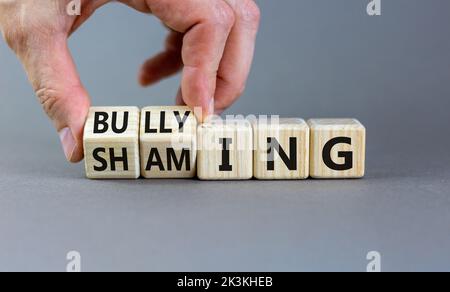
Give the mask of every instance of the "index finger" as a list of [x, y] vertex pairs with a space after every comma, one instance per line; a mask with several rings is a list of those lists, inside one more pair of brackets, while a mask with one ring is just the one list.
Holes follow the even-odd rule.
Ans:
[[185, 0], [180, 2], [179, 0], [147, 0], [151, 12], [172, 29], [179, 32], [186, 33], [183, 40], [182, 57], [184, 66], [181, 86], [183, 99], [186, 104], [191, 107], [201, 107], [203, 111], [202, 121], [208, 115], [214, 113], [214, 96], [216, 88], [217, 73], [221, 62], [228, 37], [234, 24], [235, 19], [234, 12], [229, 5], [221, 0], [212, 0], [208, 1], [196, 0]]

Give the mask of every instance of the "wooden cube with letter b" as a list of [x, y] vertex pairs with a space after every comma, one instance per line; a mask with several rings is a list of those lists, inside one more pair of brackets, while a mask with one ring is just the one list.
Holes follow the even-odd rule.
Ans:
[[140, 174], [139, 151], [139, 121], [140, 113], [138, 107], [92, 107], [89, 112], [84, 131], [84, 147], [86, 174], [88, 178], [95, 179], [134, 179], [138, 178]]
[[301, 119], [285, 119], [272, 118], [268, 119], [261, 119], [253, 122], [254, 142], [254, 176], [258, 179], [305, 179], [309, 177], [309, 128], [306, 122]]
[[321, 178], [325, 179], [332, 178], [362, 178], [365, 173], [365, 157], [366, 131], [364, 126], [358, 121], [354, 119], [313, 119], [308, 121], [310, 128], [310, 175], [314, 178]]
[[216, 120], [200, 125], [197, 132], [199, 149], [197, 165], [199, 179], [204, 180], [242, 180], [251, 179], [253, 175], [253, 137], [252, 128], [250, 122], [246, 120], [236, 119], [238, 120]]
[[197, 132], [197, 121], [195, 115], [188, 107], [172, 106], [167, 106], [163, 107], [147, 107], [142, 110], [141, 115], [140, 143], [141, 151], [141, 175], [146, 178], [190, 178], [194, 177], [196, 173], [197, 141], [196, 130]]

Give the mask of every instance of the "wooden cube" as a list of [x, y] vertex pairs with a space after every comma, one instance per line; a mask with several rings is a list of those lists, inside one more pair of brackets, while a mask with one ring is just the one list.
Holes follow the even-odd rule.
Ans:
[[321, 178], [325, 179], [332, 178], [360, 178], [364, 176], [365, 172], [365, 154], [366, 132], [365, 127], [358, 121], [354, 119], [313, 119], [308, 121], [310, 128], [310, 175], [314, 178]]
[[228, 120], [226, 121], [215, 121], [203, 124], [198, 127], [197, 135], [199, 148], [197, 166], [199, 179], [204, 180], [244, 180], [251, 179], [253, 175], [253, 136], [251, 124], [245, 120]]
[[193, 112], [187, 107], [175, 107], [167, 106], [165, 107], [147, 107], [142, 109], [141, 116], [140, 142], [141, 164], [141, 175], [146, 178], [193, 178], [196, 174], [197, 140], [196, 136], [197, 126], [197, 121]]
[[139, 151], [139, 123], [140, 113], [138, 107], [92, 107], [89, 112], [84, 131], [84, 147], [86, 174], [88, 178], [95, 179], [134, 179], [138, 178], [140, 174]]
[[271, 119], [269, 120], [260, 120], [253, 122], [254, 148], [254, 176], [258, 179], [274, 180], [289, 179], [305, 179], [309, 177], [309, 128], [306, 122], [301, 119]]

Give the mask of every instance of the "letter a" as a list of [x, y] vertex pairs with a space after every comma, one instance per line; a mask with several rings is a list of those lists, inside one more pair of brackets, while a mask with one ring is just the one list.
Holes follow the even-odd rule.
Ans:
[[381, 14], [381, 0], [371, 0], [367, 7], [367, 14], [370, 16], [380, 16]]
[[66, 11], [69, 16], [80, 16], [81, 14], [81, 1], [79, 0], [72, 0], [67, 6]]

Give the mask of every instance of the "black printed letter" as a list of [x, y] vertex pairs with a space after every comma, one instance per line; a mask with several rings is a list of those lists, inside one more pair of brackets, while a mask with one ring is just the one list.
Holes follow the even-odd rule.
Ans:
[[[106, 133], [108, 130], [108, 126], [107, 121], [109, 117], [107, 112], [95, 112], [94, 117], [94, 134], [99, 134]], [[100, 126], [102, 126], [102, 129], [100, 129]]]
[[268, 148], [268, 156], [267, 171], [275, 171], [275, 151], [279, 152], [280, 157], [283, 161], [289, 170], [293, 171], [297, 170], [297, 138], [293, 137], [290, 138], [290, 156], [288, 156], [280, 145], [276, 138], [267, 137]]
[[175, 165], [175, 169], [176, 167], [177, 171], [181, 171], [183, 167], [183, 160], [185, 161], [186, 165], [186, 171], [190, 171], [191, 170], [190, 165], [190, 150], [188, 149], [183, 149], [181, 153], [180, 159], [178, 160], [174, 149], [172, 148], [168, 148], [167, 151], [167, 167], [168, 171], [172, 171], [172, 161]]
[[163, 111], [160, 114], [160, 133], [172, 133], [172, 130], [170, 129], [166, 129], [165, 126], [165, 121], [166, 113], [167, 112]]
[[94, 166], [94, 170], [100, 172], [104, 171], [107, 169], [108, 165], [107, 161], [102, 157], [98, 154], [102, 153], [106, 153], [106, 149], [104, 148], [95, 148], [93, 152], [93, 158], [97, 161], [101, 163], [101, 165], [100, 167]]
[[109, 149], [110, 153], [111, 171], [116, 171], [116, 162], [123, 162], [123, 169], [124, 171], [128, 171], [128, 161], [127, 148], [122, 148], [122, 156], [120, 157], [116, 157], [114, 152], [114, 148], [111, 148]]
[[[152, 166], [158, 166], [160, 171], [164, 171], [164, 166], [157, 148], [151, 148], [148, 160], [147, 162], [146, 171], [151, 171]], [[154, 161], [155, 157], [157, 159]]]
[[151, 112], [146, 112], [145, 115], [146, 113], [145, 120], [145, 133], [157, 133], [157, 129], [153, 129], [149, 126], [151, 126]]
[[343, 164], [337, 164], [332, 161], [331, 154], [332, 149], [335, 145], [340, 144], [346, 144], [351, 145], [352, 141], [350, 137], [337, 137], [327, 142], [323, 149], [323, 160], [327, 167], [333, 170], [342, 171], [349, 170], [353, 168], [353, 152], [338, 152], [338, 157], [346, 159]]
[[123, 125], [121, 129], [118, 129], [117, 126], [117, 112], [113, 112], [112, 117], [112, 128], [113, 132], [117, 134], [121, 134], [125, 132], [127, 130], [128, 124], [128, 118], [129, 114], [128, 112], [124, 112]]
[[219, 142], [222, 146], [222, 165], [219, 166], [219, 171], [232, 171], [232, 165], [230, 165], [230, 151], [229, 147], [232, 143], [232, 139], [230, 138], [221, 138], [220, 140], [219, 138]]
[[191, 112], [189, 111], [185, 112], [183, 119], [181, 119], [179, 111], [174, 111], [174, 114], [176, 118], [178, 123], [179, 123], [179, 132], [182, 133], [183, 133], [184, 129], [184, 125]]

